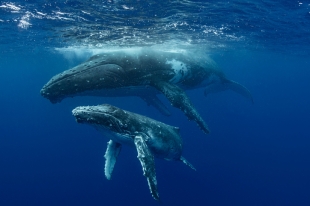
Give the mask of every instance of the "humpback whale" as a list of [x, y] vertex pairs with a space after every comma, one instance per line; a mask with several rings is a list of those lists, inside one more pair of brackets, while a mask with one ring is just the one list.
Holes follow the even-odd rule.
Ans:
[[112, 52], [108, 52], [93, 56], [85, 62], [73, 68], [56, 75], [47, 83], [41, 88], [41, 95], [54, 103], [61, 102], [64, 98], [84, 95], [113, 97], [114, 96], [137, 96], [156, 108], [164, 114], [169, 115], [170, 113], [166, 106], [160, 101], [156, 95], [160, 93], [164, 94], [173, 106], [180, 109], [189, 119], [195, 121], [198, 125], [205, 133], [209, 133], [208, 127], [197, 111], [183, 90], [205, 87], [204, 93], [206, 96], [210, 93], [230, 89], [248, 98], [253, 102], [252, 96], [248, 89], [235, 81], [229, 80], [225, 77], [224, 73], [219, 70], [213, 60], [207, 57], [200, 57], [188, 54], [155, 50], [148, 48], [143, 48], [137, 51], [123, 50]]
[[106, 160], [105, 163], [105, 177], [110, 180], [116, 161], [121, 149], [122, 145], [128, 145], [136, 148], [138, 154], [138, 158], [142, 166], [143, 174], [147, 180], [151, 194], [155, 200], [159, 200], [159, 195], [157, 189], [157, 184], [155, 168], [154, 157], [169, 160], [181, 161], [193, 169], [195, 169], [182, 155], [182, 140], [179, 133], [179, 128], [171, 126], [138, 114], [123, 110], [112, 105], [104, 104], [105, 105], [91, 106], [84, 106], [76, 107], [72, 112], [78, 123], [87, 124], [93, 126], [105, 136], [109, 138], [108, 146], [104, 156]]

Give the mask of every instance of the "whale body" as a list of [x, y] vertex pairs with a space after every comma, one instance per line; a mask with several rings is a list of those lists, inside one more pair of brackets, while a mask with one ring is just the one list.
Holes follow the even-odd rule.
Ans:
[[122, 145], [128, 145], [136, 148], [143, 172], [144, 175], [147, 179], [150, 191], [154, 199], [159, 200], [155, 168], [154, 157], [161, 158], [168, 160], [181, 161], [193, 169], [195, 169], [182, 155], [182, 149], [183, 145], [178, 128], [163, 123], [141, 115], [120, 109], [112, 105], [104, 104], [105, 105], [91, 106], [82, 106], [75, 108], [72, 112], [78, 123], [87, 124], [94, 127], [98, 130], [103, 133], [103, 135], [110, 139], [105, 155], [105, 175], [107, 179], [110, 179], [118, 156], [120, 152]]
[[224, 91], [230, 89], [248, 98], [253, 102], [253, 99], [249, 90], [240, 84], [226, 78], [223, 72], [217, 69], [216, 65], [212, 59], [205, 57], [197, 57], [192, 55], [180, 53], [160, 51], [147, 48], [144, 48], [138, 51], [123, 50], [112, 52], [108, 52], [93, 56], [85, 62], [73, 68], [56, 75], [41, 89], [41, 95], [50, 100], [53, 104], [59, 102], [68, 97], [81, 96], [103, 96], [107, 97], [122, 96], [137, 96], [142, 98], [148, 105], [152, 105], [165, 115], [170, 115], [168, 108], [158, 99], [157, 94], [164, 94], [173, 106], [182, 110], [189, 120], [194, 120], [205, 133], [209, 133], [208, 127], [187, 96], [184, 90], [202, 87], [206, 88], [203, 94], [207, 95], [212, 92]]

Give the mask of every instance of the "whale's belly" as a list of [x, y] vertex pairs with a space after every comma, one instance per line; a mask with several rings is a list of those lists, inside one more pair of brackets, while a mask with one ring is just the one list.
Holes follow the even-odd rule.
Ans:
[[176, 138], [172, 136], [163, 136], [156, 134], [154, 135], [155, 132], [150, 129], [146, 129], [146, 133], [139, 133], [139, 131], [135, 131], [138, 133], [132, 134], [131, 135], [129, 131], [127, 132], [119, 133], [111, 131], [111, 130], [101, 126], [95, 126], [95, 128], [107, 138], [112, 140], [115, 142], [132, 147], [135, 147], [134, 140], [135, 136], [137, 135], [141, 135], [148, 146], [148, 147], [152, 153], [155, 157], [170, 160], [179, 159], [181, 155], [182, 151], [182, 143], [179, 141], [171, 141], [171, 139], [167, 141], [166, 137], [167, 138]]

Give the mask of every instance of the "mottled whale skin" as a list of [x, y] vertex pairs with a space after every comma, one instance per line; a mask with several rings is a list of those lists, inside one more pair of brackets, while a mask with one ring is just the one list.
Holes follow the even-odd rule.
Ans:
[[125, 50], [103, 53], [92, 57], [85, 62], [71, 69], [65, 71], [53, 77], [41, 90], [41, 95], [50, 100], [53, 104], [59, 102], [65, 98], [84, 95], [113, 97], [114, 96], [139, 96], [149, 104], [147, 105], [152, 105], [164, 114], [169, 115], [169, 111], [164, 105], [155, 95], [160, 93], [164, 94], [174, 107], [181, 109], [189, 119], [195, 121], [198, 125], [205, 133], [210, 133], [207, 125], [196, 110], [183, 90], [205, 87], [205, 95], [214, 92], [231, 89], [239, 93], [253, 101], [251, 94], [245, 87], [233, 81], [227, 79], [223, 73], [219, 70], [214, 62], [210, 58], [187, 54], [154, 50], [147, 48], [133, 51]]
[[150, 191], [154, 199], [159, 200], [155, 168], [154, 157], [161, 158], [168, 160], [181, 161], [190, 167], [195, 170], [193, 166], [182, 157], [182, 149], [183, 145], [178, 128], [163, 123], [141, 115], [120, 109], [112, 105], [104, 104], [105, 105], [91, 106], [82, 106], [75, 108], [72, 112], [78, 123], [87, 124], [93, 126], [105, 136], [110, 139], [105, 155], [105, 175], [107, 179], [110, 179], [118, 156], [122, 145], [128, 145], [136, 148], [138, 154], [138, 158], [141, 164], [144, 175], [147, 179]]

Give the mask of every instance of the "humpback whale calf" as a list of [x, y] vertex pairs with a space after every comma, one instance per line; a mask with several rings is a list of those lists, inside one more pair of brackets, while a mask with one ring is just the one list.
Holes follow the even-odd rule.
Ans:
[[127, 145], [135, 147], [137, 151], [139, 160], [142, 166], [143, 173], [147, 180], [150, 191], [154, 199], [159, 200], [155, 168], [154, 157], [170, 160], [181, 161], [193, 169], [195, 169], [182, 155], [182, 140], [179, 134], [179, 129], [177, 128], [152, 119], [138, 114], [123, 110], [112, 105], [104, 104], [105, 105], [91, 106], [82, 106], [75, 108], [72, 112], [75, 117], [77, 122], [90, 125], [94, 127], [110, 139], [105, 155], [105, 175], [107, 179], [110, 179], [118, 156], [122, 145]]
[[252, 96], [248, 89], [236, 82], [229, 80], [225, 77], [224, 73], [217, 69], [216, 64], [209, 57], [200, 57], [188, 54], [156, 50], [144, 48], [137, 51], [125, 50], [121, 50], [113, 52], [108, 52], [93, 56], [85, 62], [73, 68], [56, 75], [41, 89], [41, 95], [54, 103], [60, 102], [63, 98], [86, 95], [111, 97], [116, 96], [139, 96], [149, 104], [155, 107], [164, 114], [169, 115], [170, 113], [166, 106], [155, 96], [160, 93], [164, 94], [173, 106], [182, 110], [189, 120], [194, 120], [205, 133], [209, 133], [208, 127], [195, 108], [183, 90], [205, 87], [204, 94], [230, 89], [248, 98], [253, 102]]

